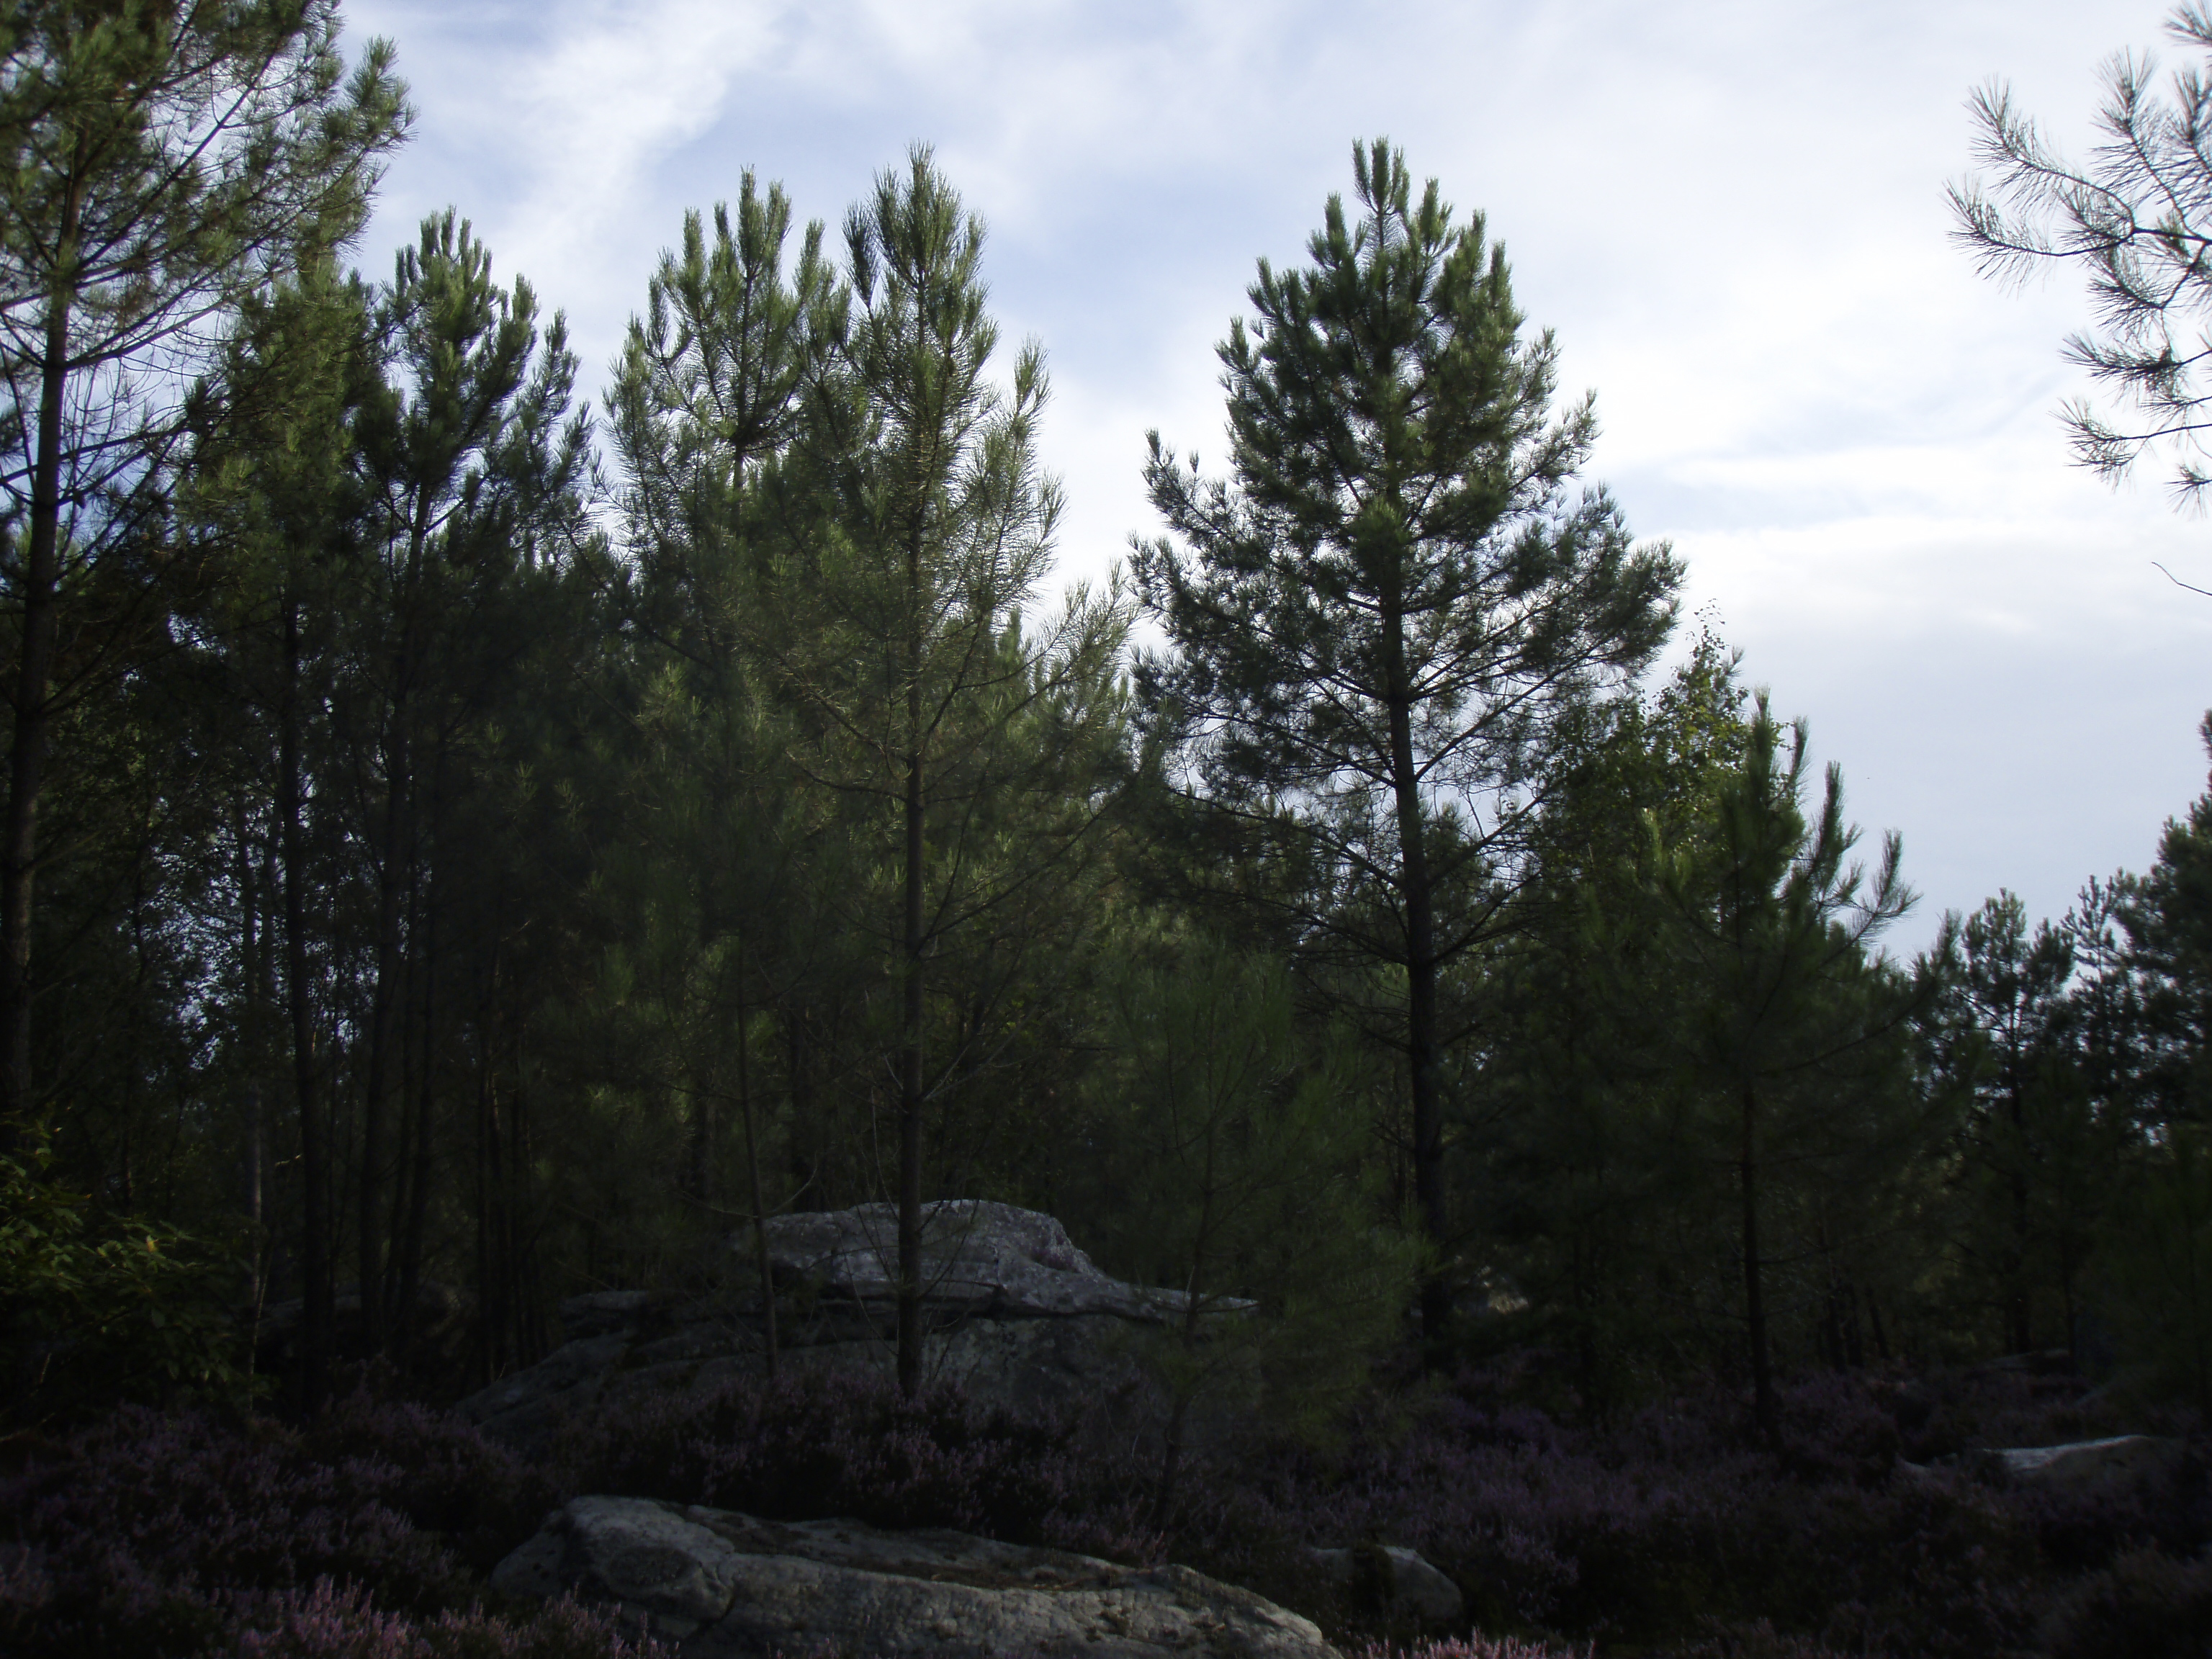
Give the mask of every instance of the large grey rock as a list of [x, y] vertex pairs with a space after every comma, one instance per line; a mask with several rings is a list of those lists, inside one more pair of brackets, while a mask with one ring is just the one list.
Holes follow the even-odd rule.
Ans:
[[[1181, 1316], [1187, 1304], [1182, 1292], [1132, 1285], [1102, 1273], [1072, 1242], [1060, 1222], [1048, 1215], [986, 1200], [951, 1200], [928, 1206], [923, 1224], [923, 1295], [933, 1307], [1007, 1317], [1106, 1315], [1159, 1323]], [[896, 1207], [878, 1202], [838, 1212], [783, 1214], [765, 1224], [770, 1265], [778, 1278], [807, 1280], [826, 1293], [869, 1303], [894, 1302], [896, 1293]], [[750, 1231], [732, 1236], [731, 1248], [750, 1260], [754, 1246]]]
[[[1003, 1204], [962, 1200], [930, 1206], [924, 1231], [924, 1314], [932, 1333], [924, 1369], [930, 1381], [957, 1383], [982, 1404], [1031, 1412], [1133, 1401], [1146, 1388], [1131, 1338], [1182, 1318], [1188, 1304], [1180, 1292], [1128, 1285], [1101, 1272], [1052, 1217]], [[745, 1229], [726, 1245], [724, 1296], [687, 1297], [667, 1291], [621, 1290], [573, 1297], [561, 1307], [567, 1342], [540, 1362], [463, 1400], [459, 1409], [491, 1435], [527, 1449], [542, 1446], [560, 1419], [612, 1409], [627, 1392], [673, 1384], [699, 1386], [763, 1371], [765, 1344], [752, 1233]], [[790, 1373], [895, 1374], [896, 1212], [888, 1204], [774, 1218], [766, 1226], [770, 1268], [778, 1289], [778, 1330], [782, 1364]], [[1244, 1316], [1243, 1304], [1227, 1305], [1227, 1316]]]
[[2013, 1485], [2074, 1495], [2141, 1489], [2175, 1472], [2185, 1451], [2181, 1441], [2137, 1434], [2039, 1448], [1984, 1449], [1940, 1459], [1927, 1466], [1899, 1460], [1899, 1476], [1918, 1484], [1938, 1483], [1964, 1474]]
[[1322, 1577], [1353, 1602], [1370, 1604], [1388, 1617], [1434, 1626], [1455, 1625], [1465, 1613], [1464, 1595], [1453, 1580], [1412, 1549], [1394, 1546], [1366, 1545], [1344, 1548], [1316, 1548], [1308, 1552]]
[[2182, 1443], [2172, 1439], [2136, 1434], [2042, 1448], [1998, 1449], [1982, 1452], [1971, 1460], [1979, 1472], [1999, 1474], [2014, 1483], [2072, 1494], [2142, 1486], [2170, 1471], [2181, 1457]]
[[617, 1603], [629, 1620], [675, 1643], [685, 1659], [729, 1659], [824, 1649], [873, 1655], [926, 1654], [955, 1659], [1014, 1653], [1099, 1659], [1159, 1659], [1169, 1654], [1231, 1659], [1336, 1659], [1315, 1625], [1250, 1593], [1175, 1565], [1142, 1570], [1054, 1550], [1013, 1547], [945, 1530], [888, 1534], [846, 1520], [778, 1525], [730, 1511], [596, 1496], [574, 1500], [494, 1571], [493, 1587], [513, 1595], [544, 1595], [570, 1589], [587, 1599]]

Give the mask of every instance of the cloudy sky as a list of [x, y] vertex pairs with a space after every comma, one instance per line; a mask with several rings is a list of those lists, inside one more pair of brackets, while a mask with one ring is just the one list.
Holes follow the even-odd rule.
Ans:
[[351, 1], [351, 30], [394, 39], [421, 121], [391, 172], [362, 257], [377, 272], [423, 214], [451, 204], [569, 320], [594, 398], [659, 251], [677, 239], [684, 209], [734, 196], [744, 167], [786, 184], [801, 216], [836, 222], [876, 173], [922, 139], [991, 229], [987, 267], [1006, 338], [1041, 337], [1054, 378], [1045, 449], [1072, 497], [1061, 570], [1095, 580], [1152, 520], [1137, 476], [1146, 428], [1218, 459], [1222, 416], [1212, 350], [1261, 256], [1295, 262], [1328, 193], [1346, 189], [1354, 137], [1385, 134], [1506, 244], [1522, 309], [1559, 336], [1566, 389], [1595, 388], [1604, 431], [1593, 463], [1640, 535], [1670, 538], [1688, 564], [1686, 612], [1707, 606], [1781, 712], [1808, 718], [1817, 754], [1844, 767], [1850, 811], [1869, 833], [1898, 829], [1923, 907], [1893, 943], [1919, 944], [1941, 915], [2009, 886], [2039, 915], [2063, 912], [2084, 878], [2148, 863], [2160, 823], [2206, 787], [2197, 727], [2212, 696], [2212, 601], [2179, 590], [2155, 566], [2212, 587], [2212, 522], [2175, 515], [2154, 472], [2117, 493], [2069, 466], [2055, 406], [2082, 386], [2058, 345], [2086, 318], [2079, 283], [2063, 271], [2021, 294], [1982, 282], [1948, 240], [1943, 185], [1970, 170], [1969, 91], [2002, 76], [2069, 151], [2087, 149], [2103, 64], [2121, 48], [2160, 48], [2165, 0], [822, 0], [791, 5], [733, 0]]

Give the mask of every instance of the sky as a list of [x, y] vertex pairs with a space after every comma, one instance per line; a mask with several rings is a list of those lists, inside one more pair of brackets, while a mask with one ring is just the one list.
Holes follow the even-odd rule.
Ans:
[[737, 0], [352, 0], [349, 39], [391, 38], [420, 118], [389, 171], [360, 258], [376, 275], [425, 215], [453, 204], [568, 323], [594, 402], [660, 252], [678, 240], [684, 210], [733, 198], [748, 167], [834, 229], [876, 175], [922, 141], [989, 230], [985, 266], [1004, 341], [1042, 340], [1053, 376], [1042, 448], [1068, 492], [1060, 577], [1099, 583], [1136, 534], [1158, 532], [1138, 475], [1148, 428], [1218, 469], [1224, 413], [1213, 346], [1246, 303], [1256, 258], [1297, 264], [1331, 192], [1350, 193], [1353, 140], [1385, 136], [1505, 247], [1529, 326], [1556, 331], [1564, 392], [1595, 390], [1602, 431], [1586, 476], [1609, 487], [1638, 537], [1669, 540], [1686, 564], [1685, 634], [1708, 617], [1782, 714], [1807, 720], [1816, 759], [1838, 763], [1869, 850], [1894, 829], [1920, 905], [1888, 941], [1907, 951], [2002, 887], [2055, 918], [2088, 877], [2149, 866], [2161, 825], [2207, 788], [2199, 723], [2212, 703], [2212, 605], [2160, 572], [2212, 588], [2212, 520], [2176, 514], [2156, 469], [2116, 490], [2070, 465], [2057, 407], [2088, 389], [2060, 347], [2088, 318], [2079, 278], [2062, 270], [2021, 291], [1984, 281], [1951, 240], [1944, 185], [1972, 172], [1971, 91], [2001, 77], [2067, 153], [2087, 153], [2106, 64], [2123, 48], [2190, 62], [2162, 33], [2165, 0], [818, 0], [798, 5]]

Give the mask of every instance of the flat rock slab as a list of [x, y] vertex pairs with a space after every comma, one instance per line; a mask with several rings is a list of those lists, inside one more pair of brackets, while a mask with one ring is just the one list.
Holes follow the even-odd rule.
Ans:
[[1896, 1467], [1901, 1478], [1921, 1483], [1942, 1480], [1957, 1471], [2021, 1486], [2071, 1494], [2132, 1491], [2149, 1487], [2180, 1466], [2185, 1449], [2180, 1441], [2165, 1437], [2136, 1434], [2046, 1447], [1984, 1449], [1942, 1459], [1925, 1466], [1900, 1460]]
[[2066, 1492], [2136, 1486], [2166, 1472], [2179, 1458], [2183, 1449], [2180, 1442], [2159, 1437], [2130, 1435], [2049, 1447], [1991, 1449], [1977, 1460], [1983, 1468], [1999, 1471], [2016, 1483]]
[[1337, 1659], [1314, 1624], [1255, 1595], [1182, 1567], [1133, 1568], [1060, 1551], [1011, 1546], [949, 1531], [884, 1532], [847, 1520], [779, 1524], [728, 1511], [634, 1498], [589, 1496], [571, 1501], [494, 1571], [493, 1587], [510, 1595], [547, 1595], [571, 1589], [587, 1599], [617, 1603], [627, 1617], [695, 1659], [736, 1659], [830, 1648], [843, 1653], [974, 1659], [1014, 1653], [1118, 1659], [1218, 1656], [1223, 1659]]

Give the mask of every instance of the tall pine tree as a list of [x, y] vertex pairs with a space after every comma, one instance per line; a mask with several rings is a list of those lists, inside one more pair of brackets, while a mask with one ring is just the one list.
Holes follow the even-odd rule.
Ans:
[[[1492, 928], [1523, 866], [1539, 763], [1563, 714], [1649, 663], [1670, 629], [1680, 567], [1663, 546], [1635, 546], [1606, 494], [1569, 488], [1596, 434], [1590, 400], [1553, 411], [1557, 355], [1550, 335], [1524, 341], [1503, 251], [1487, 244], [1480, 216], [1456, 223], [1432, 179], [1416, 202], [1402, 154], [1380, 140], [1353, 151], [1358, 221], [1333, 196], [1306, 269], [1279, 273], [1263, 259], [1249, 295], [1257, 315], [1219, 347], [1228, 390], [1232, 477], [1207, 481], [1153, 434], [1146, 483], [1173, 536], [1135, 547], [1140, 594], [1173, 647], [1140, 665], [1139, 690], [1158, 728], [1180, 743], [1190, 799], [1211, 817], [1288, 852], [1313, 878], [1288, 903], [1291, 924], [1310, 950], [1384, 969], [1403, 999], [1388, 1018], [1410, 1078], [1413, 1185], [1425, 1230], [1439, 1249], [1450, 1246], [1439, 1056], [1454, 1035], [1438, 997], [1445, 969]], [[1437, 1276], [1424, 1289], [1424, 1330], [1439, 1333], [1450, 1300]]]

